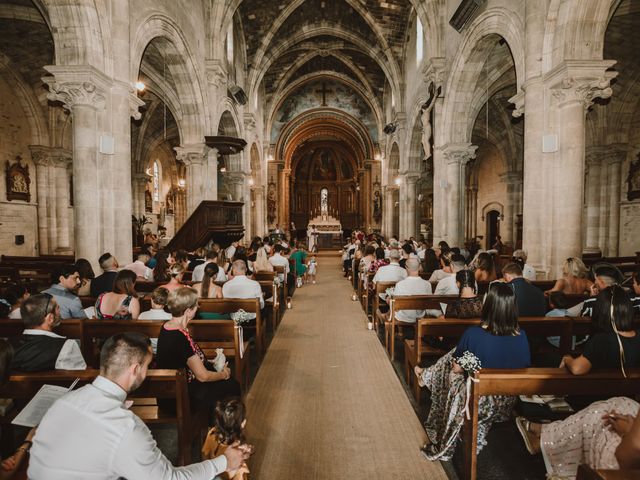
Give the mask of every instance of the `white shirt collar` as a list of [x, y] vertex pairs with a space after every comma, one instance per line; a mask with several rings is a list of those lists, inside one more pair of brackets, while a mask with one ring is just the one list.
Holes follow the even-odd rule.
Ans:
[[92, 383], [93, 386], [109, 395], [114, 397], [123, 402], [125, 401], [127, 396], [127, 392], [122, 389], [119, 385], [103, 376], [99, 375]]
[[52, 332], [48, 331], [39, 329], [25, 329], [23, 332], [24, 335], [40, 335], [47, 336], [55, 338], [67, 338]]

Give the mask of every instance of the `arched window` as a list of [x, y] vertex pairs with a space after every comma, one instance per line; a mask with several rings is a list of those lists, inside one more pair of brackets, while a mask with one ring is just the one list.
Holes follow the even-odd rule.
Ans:
[[322, 188], [321, 191], [321, 197], [320, 201], [321, 209], [321, 214], [324, 215], [328, 215], [328, 189], [326, 188]]
[[416, 61], [418, 64], [422, 61], [424, 53], [424, 35], [423, 26], [419, 17], [417, 17], [416, 20]]
[[154, 161], [153, 166], [153, 200], [159, 203], [160, 199], [160, 169], [158, 161]]

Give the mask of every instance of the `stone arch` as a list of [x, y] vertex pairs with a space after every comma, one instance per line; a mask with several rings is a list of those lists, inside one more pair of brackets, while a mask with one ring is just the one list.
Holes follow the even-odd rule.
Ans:
[[30, 142], [34, 145], [49, 145], [49, 135], [46, 118], [36, 96], [32, 88], [25, 86], [24, 82], [8, 64], [9, 60], [4, 58], [0, 58], [0, 76], [8, 85], [15, 94], [18, 101], [24, 113], [25, 119], [28, 121], [31, 138]]
[[71, 2], [64, 0], [32, 0], [45, 19], [51, 30], [55, 47], [55, 65], [91, 65], [106, 73], [110, 72], [112, 66], [111, 61], [112, 55], [111, 50], [110, 33], [105, 24], [108, 17], [103, 0], [90, 0], [82, 2]]
[[278, 58], [285, 52], [301, 42], [317, 36], [331, 36], [348, 41], [357, 46], [362, 53], [369, 56], [376, 61], [384, 73], [397, 99], [401, 98], [399, 83], [399, 73], [397, 69], [394, 65], [388, 63], [385, 53], [377, 46], [372, 46], [368, 44], [356, 34], [350, 31], [340, 27], [329, 26], [323, 23], [319, 23], [307, 27], [286, 40], [274, 45], [268, 58], [254, 68], [250, 74], [248, 79], [249, 90], [251, 95], [255, 95], [263, 78], [273, 63]]
[[469, 124], [473, 122], [471, 107], [473, 94], [475, 89], [475, 81], [483, 67], [487, 56], [496, 41], [503, 39], [507, 43], [513, 59], [516, 72], [516, 89], [520, 89], [524, 76], [524, 61], [525, 57], [523, 40], [524, 28], [519, 17], [509, 10], [502, 8], [492, 8], [476, 18], [467, 31], [455, 56], [445, 90], [446, 95], [444, 100], [441, 127], [436, 130], [437, 145], [443, 145], [447, 143], [462, 143], [469, 142], [471, 131]]
[[282, 91], [275, 94], [267, 114], [267, 126], [266, 131], [270, 133], [274, 121], [274, 117], [282, 104], [288, 97], [293, 92], [298, 88], [306, 83], [312, 82], [320, 78], [326, 78], [344, 83], [350, 87], [358, 93], [370, 108], [374, 116], [378, 130], [378, 135], [381, 135], [383, 124], [383, 114], [377, 102], [371, 100], [373, 94], [365, 90], [356, 82], [342, 74], [326, 71], [315, 72], [302, 76], [287, 86]]
[[543, 51], [543, 71], [548, 71], [566, 59], [577, 60], [603, 60], [604, 39], [606, 30], [611, 16], [622, 0], [576, 0], [569, 2], [558, 0], [552, 0], [548, 9], [547, 21]]
[[205, 107], [203, 82], [196, 66], [198, 62], [192, 53], [186, 39], [179, 28], [171, 18], [160, 14], [152, 14], [143, 21], [137, 29], [132, 43], [130, 73], [131, 82], [136, 82], [143, 54], [151, 42], [155, 42], [163, 54], [170, 59], [165, 64], [175, 84], [175, 92], [179, 100], [181, 112], [181, 117], [176, 119], [181, 126], [181, 139], [184, 144], [192, 144], [201, 143], [205, 133], [208, 129]]
[[497, 202], [489, 202], [489, 203], [485, 205], [482, 209], [482, 218], [485, 219], [488, 212], [494, 210], [499, 212], [502, 217], [504, 214], [504, 207], [501, 203]]
[[421, 171], [422, 163], [425, 152], [422, 143], [422, 132], [423, 130], [421, 121], [418, 114], [414, 119], [413, 126], [410, 131], [412, 135], [407, 135], [407, 143], [406, 147], [407, 157], [406, 165], [403, 165], [402, 171], [406, 171], [417, 172]]

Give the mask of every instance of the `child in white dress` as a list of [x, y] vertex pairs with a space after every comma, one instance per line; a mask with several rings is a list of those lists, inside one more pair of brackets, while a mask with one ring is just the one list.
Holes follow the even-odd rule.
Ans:
[[315, 285], [316, 281], [317, 261], [315, 255], [311, 255], [310, 259], [308, 263], [308, 268], [307, 273], [308, 281]]

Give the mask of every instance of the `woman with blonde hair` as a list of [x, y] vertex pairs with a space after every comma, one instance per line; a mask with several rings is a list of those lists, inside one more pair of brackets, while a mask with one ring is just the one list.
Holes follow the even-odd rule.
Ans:
[[273, 272], [274, 270], [273, 266], [268, 260], [266, 252], [264, 248], [259, 248], [256, 254], [256, 258], [252, 265], [252, 270], [255, 272]]
[[204, 354], [201, 348], [191, 336], [188, 329], [188, 324], [196, 315], [198, 308], [198, 293], [190, 287], [182, 287], [176, 289], [169, 294], [168, 305], [172, 318], [163, 325], [158, 340], [156, 361], [159, 369], [186, 369], [188, 388], [190, 399], [196, 407], [206, 408], [209, 414], [209, 426], [213, 427], [215, 423], [215, 414], [216, 402], [226, 398], [240, 395], [240, 385], [231, 375], [229, 367], [225, 364], [221, 371], [216, 371]]
[[170, 281], [166, 284], [162, 286], [170, 291], [170, 292], [186, 285], [182, 285], [182, 279], [184, 274], [186, 270], [182, 263], [176, 262], [170, 267], [168, 271], [170, 276]]
[[588, 271], [585, 265], [581, 259], [574, 257], [570, 257], [565, 260], [562, 269], [563, 274], [562, 278], [558, 279], [552, 289], [545, 292], [546, 296], [552, 292], [559, 291], [565, 294], [589, 294], [593, 282], [587, 278]]

